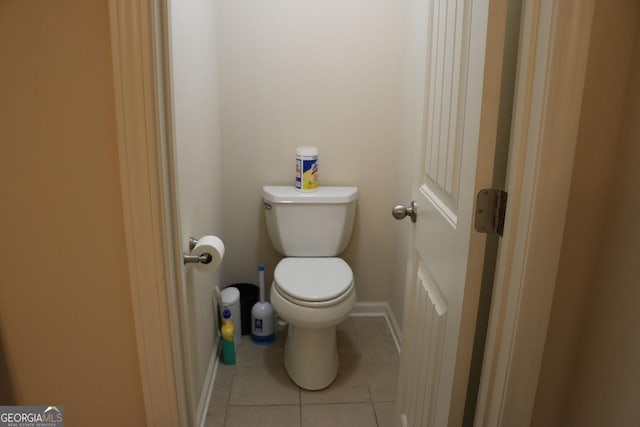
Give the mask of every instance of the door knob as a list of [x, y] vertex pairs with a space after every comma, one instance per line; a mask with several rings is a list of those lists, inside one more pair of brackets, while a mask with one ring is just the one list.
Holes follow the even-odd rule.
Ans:
[[415, 223], [417, 215], [417, 206], [415, 202], [416, 201], [412, 201], [409, 207], [407, 207], [401, 204], [395, 205], [392, 209], [392, 213], [393, 217], [399, 220], [404, 218], [407, 216], [411, 217], [411, 221]]

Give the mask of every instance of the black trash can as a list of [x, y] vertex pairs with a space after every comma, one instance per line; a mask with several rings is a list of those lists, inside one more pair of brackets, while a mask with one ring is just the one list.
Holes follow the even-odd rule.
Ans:
[[241, 334], [244, 335], [251, 335], [251, 312], [254, 304], [259, 301], [259, 288], [257, 285], [248, 283], [240, 283], [229, 285], [229, 287], [235, 287], [240, 293], [240, 300], [241, 322], [242, 327]]

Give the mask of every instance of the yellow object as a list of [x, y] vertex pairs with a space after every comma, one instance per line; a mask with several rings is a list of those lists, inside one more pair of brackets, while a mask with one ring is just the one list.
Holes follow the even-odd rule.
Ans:
[[303, 190], [312, 190], [317, 189], [317, 163], [313, 163], [313, 169], [304, 172], [302, 186]]
[[226, 318], [223, 322], [223, 325], [221, 329], [223, 339], [225, 339], [229, 341], [234, 341], [234, 326], [232, 321], [230, 320], [226, 320]]

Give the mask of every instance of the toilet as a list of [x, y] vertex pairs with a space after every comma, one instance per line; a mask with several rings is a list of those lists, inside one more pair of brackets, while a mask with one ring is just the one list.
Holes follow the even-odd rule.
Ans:
[[319, 187], [315, 192], [299, 192], [292, 186], [264, 186], [263, 199], [268, 233], [273, 246], [281, 254], [285, 256], [276, 266], [270, 293], [270, 300], [277, 314], [289, 323], [284, 355], [284, 364], [290, 378], [299, 386], [308, 390], [317, 390], [325, 388], [331, 384], [337, 375], [339, 364], [336, 336], [336, 327], [348, 316], [356, 301], [353, 274], [348, 264], [336, 256], [344, 251], [351, 237], [354, 222], [358, 192], [357, 187]]

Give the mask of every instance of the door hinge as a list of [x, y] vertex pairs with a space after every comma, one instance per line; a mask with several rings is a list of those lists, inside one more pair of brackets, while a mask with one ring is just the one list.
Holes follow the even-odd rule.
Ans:
[[502, 237], [504, 228], [505, 216], [507, 200], [507, 192], [499, 189], [483, 189], [477, 194], [476, 205], [475, 228], [478, 232], [485, 233], [494, 233]]

